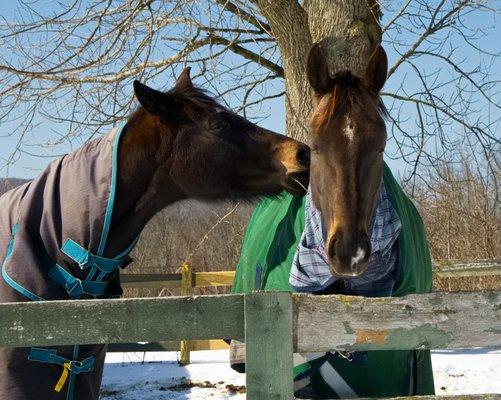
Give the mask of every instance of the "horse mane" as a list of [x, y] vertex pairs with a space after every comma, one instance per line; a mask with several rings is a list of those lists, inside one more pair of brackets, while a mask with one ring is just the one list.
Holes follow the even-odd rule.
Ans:
[[172, 94], [181, 100], [189, 103], [195, 107], [200, 109], [203, 111], [211, 111], [215, 108], [227, 111], [229, 110], [219, 102], [213, 97], [212, 97], [208, 91], [198, 87], [194, 86], [189, 87], [185, 87], [180, 89], [175, 87], [167, 92], [167, 94]]
[[323, 111], [315, 116], [315, 125], [320, 126], [327, 124], [333, 117], [336, 113], [342, 110], [351, 109], [356, 102], [366, 110], [374, 110], [380, 117], [384, 119], [388, 116], [388, 112], [379, 94], [375, 97], [367, 88], [364, 84], [361, 79], [355, 76], [349, 71], [338, 72], [332, 79], [334, 83], [331, 92], [325, 95], [328, 96], [327, 104]]
[[[216, 109], [227, 111], [231, 111], [214, 98], [210, 96], [209, 92], [201, 88], [194, 86], [178, 88], [175, 87], [163, 93], [168, 95], [171, 94], [176, 96], [180, 103], [186, 103], [199, 110], [202, 112], [212, 112]], [[141, 119], [148, 112], [140, 105], [128, 116], [128, 121], [132, 123]]]

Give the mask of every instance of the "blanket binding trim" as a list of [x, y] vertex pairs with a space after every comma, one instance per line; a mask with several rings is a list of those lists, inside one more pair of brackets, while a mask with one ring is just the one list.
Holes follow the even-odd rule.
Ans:
[[101, 235], [100, 243], [98, 248], [97, 255], [102, 256], [105, 249], [111, 223], [112, 216], [114, 205], [116, 190], [118, 162], [118, 154], [119, 142], [123, 132], [127, 124], [125, 122], [121, 127], [117, 133], [113, 143], [112, 166], [111, 186], [110, 190], [103, 228]]
[[18, 222], [11, 228], [12, 236], [7, 251], [6, 255], [2, 263], [2, 276], [5, 282], [15, 290], [20, 293], [24, 296], [33, 301], [43, 301], [43, 298], [33, 293], [12, 279], [8, 274], [5, 268], [6, 264], [9, 259], [14, 247], [15, 237], [18, 227]]

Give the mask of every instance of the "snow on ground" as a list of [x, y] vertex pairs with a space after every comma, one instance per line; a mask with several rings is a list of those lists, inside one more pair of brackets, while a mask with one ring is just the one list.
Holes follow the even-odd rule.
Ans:
[[[101, 400], [189, 400], [193, 399], [202, 400], [210, 399], [243, 400], [245, 395], [234, 391], [245, 384], [245, 375], [236, 373], [229, 366], [227, 349], [216, 351], [199, 351], [191, 353], [191, 364], [185, 367], [180, 367], [177, 362], [178, 352], [128, 353], [107, 353], [102, 388]], [[501, 393], [501, 349], [491, 349], [479, 348], [463, 350], [441, 350], [432, 352], [432, 360], [434, 369], [436, 393], [445, 395], [487, 393]], [[234, 385], [233, 390], [226, 385]]]
[[432, 352], [432, 361], [434, 372], [436, 394], [449, 394], [447, 395], [459, 394], [501, 393], [501, 349], [494, 349], [478, 348], [476, 349], [452, 350], [438, 350]]
[[[159, 400], [224, 399], [241, 400], [245, 399], [245, 394], [234, 393], [225, 387], [228, 385], [245, 386], [245, 375], [237, 373], [231, 369], [228, 362], [230, 353], [226, 350], [218, 350], [214, 351], [200, 351], [190, 352], [191, 363], [183, 368], [177, 364], [178, 352], [121, 353], [107, 353], [101, 392], [101, 400]], [[206, 386], [205, 381], [214, 387], [190, 387], [189, 382]]]

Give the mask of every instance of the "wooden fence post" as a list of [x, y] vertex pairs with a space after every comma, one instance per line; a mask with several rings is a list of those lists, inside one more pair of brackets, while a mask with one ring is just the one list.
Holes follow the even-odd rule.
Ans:
[[[182, 266], [182, 270], [181, 272], [182, 276], [181, 281], [181, 296], [187, 296], [192, 294], [193, 282], [193, 274], [189, 265], [186, 261]], [[183, 366], [190, 363], [190, 342], [187, 340], [180, 340], [180, 357], [179, 364]]]
[[245, 295], [244, 300], [246, 353], [246, 376], [247, 400], [289, 400], [293, 398], [293, 320], [292, 297], [290, 293], [282, 292], [258, 292]]

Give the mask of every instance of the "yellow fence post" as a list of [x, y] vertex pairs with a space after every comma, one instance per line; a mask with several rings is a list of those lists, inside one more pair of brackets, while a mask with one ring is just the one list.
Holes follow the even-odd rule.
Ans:
[[[188, 263], [186, 262], [182, 265], [181, 278], [181, 295], [186, 296], [192, 294], [193, 283], [193, 279], [192, 272]], [[190, 363], [190, 342], [186, 340], [182, 340], [180, 343], [180, 356], [179, 365], [186, 365]]]

